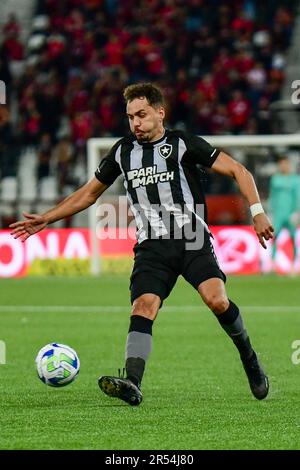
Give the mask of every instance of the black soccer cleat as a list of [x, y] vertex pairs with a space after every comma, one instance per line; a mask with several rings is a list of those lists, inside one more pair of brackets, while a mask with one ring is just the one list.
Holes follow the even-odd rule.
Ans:
[[126, 378], [110, 376], [103, 376], [98, 379], [98, 384], [101, 390], [106, 394], [111, 397], [115, 397], [120, 399], [128, 403], [132, 406], [138, 406], [142, 401], [142, 394], [140, 389], [130, 380]]
[[252, 393], [256, 399], [260, 400], [264, 399], [268, 395], [269, 387], [269, 383], [268, 378], [265, 374], [258, 360], [257, 356], [254, 351], [252, 355], [249, 359], [242, 359], [243, 366], [248, 378], [249, 383]]

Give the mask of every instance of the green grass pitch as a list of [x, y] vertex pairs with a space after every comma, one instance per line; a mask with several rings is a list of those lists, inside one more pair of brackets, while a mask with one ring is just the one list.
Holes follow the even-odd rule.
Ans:
[[[154, 347], [143, 381], [144, 402], [136, 408], [102, 394], [97, 385], [98, 376], [103, 374], [116, 375], [118, 367], [123, 367], [124, 347], [127, 333], [129, 313], [128, 277], [119, 276], [98, 278], [65, 279], [61, 278], [29, 278], [17, 280], [1, 280], [0, 321], [0, 339], [6, 344], [6, 364], [0, 364], [0, 449], [143, 449], [147, 450], [244, 449], [300, 449], [300, 366], [291, 362], [293, 340], [300, 339], [300, 279], [271, 276], [245, 277], [230, 277], [227, 284], [228, 295], [242, 308], [243, 317], [255, 348], [270, 378], [271, 388], [269, 397], [261, 402], [254, 399], [249, 390], [247, 380], [236, 351], [229, 339], [193, 289], [180, 279], [161, 311], [154, 326]], [[81, 371], [75, 382], [61, 389], [48, 388], [37, 378], [34, 362], [38, 349], [52, 341], [68, 344], [77, 351], [81, 361]]]

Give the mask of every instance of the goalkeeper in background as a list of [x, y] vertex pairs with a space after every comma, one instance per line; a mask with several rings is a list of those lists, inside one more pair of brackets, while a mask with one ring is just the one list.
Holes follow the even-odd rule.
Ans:
[[272, 216], [272, 219], [275, 235], [272, 251], [273, 270], [275, 270], [275, 262], [278, 236], [282, 228], [286, 228], [289, 232], [293, 242], [293, 259], [291, 267], [291, 274], [296, 273], [296, 266], [298, 251], [296, 241], [296, 232], [297, 226], [300, 222], [300, 176], [292, 172], [290, 162], [287, 156], [283, 155], [278, 159], [278, 171], [271, 177], [269, 203], [269, 209]]

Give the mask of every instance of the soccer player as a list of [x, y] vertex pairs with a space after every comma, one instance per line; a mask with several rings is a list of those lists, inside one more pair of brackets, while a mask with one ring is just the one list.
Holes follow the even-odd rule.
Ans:
[[268, 379], [259, 362], [243, 323], [238, 306], [227, 297], [225, 286], [226, 277], [219, 267], [211, 242], [211, 234], [207, 225], [205, 199], [197, 171], [197, 165], [212, 168], [215, 172], [234, 178], [249, 204], [255, 230], [262, 246], [266, 248], [265, 241], [273, 237], [273, 228], [261, 205], [255, 182], [247, 169], [224, 152], [212, 147], [202, 138], [177, 130], [169, 130], [164, 127], [165, 107], [161, 91], [150, 82], [127, 86], [124, 95], [127, 106], [126, 110], [132, 135], [119, 140], [100, 163], [92, 179], [58, 205], [41, 215], [24, 213], [26, 219], [12, 224], [12, 235], [24, 241], [31, 235], [43, 229], [49, 224], [74, 214], [92, 205], [107, 188], [122, 174], [127, 194], [137, 224], [137, 243], [134, 248], [135, 259], [130, 281], [132, 310], [126, 345], [125, 365], [126, 377], [104, 376], [99, 378], [100, 389], [109, 396], [118, 398], [132, 405], [139, 405], [142, 400], [141, 384], [146, 363], [152, 348], [152, 325], [164, 300], [168, 297], [180, 273], [194, 287], [237, 348], [253, 395], [260, 400], [267, 396], [269, 387]]
[[286, 228], [289, 232], [293, 242], [293, 259], [291, 269], [291, 275], [295, 272], [296, 268], [295, 264], [297, 259], [296, 230], [299, 221], [300, 203], [300, 176], [291, 172], [291, 166], [288, 157], [283, 154], [278, 160], [278, 171], [272, 175], [270, 183], [270, 191], [269, 204], [272, 220], [276, 235], [274, 239], [272, 253], [273, 267], [275, 262], [276, 253], [277, 237], [282, 229]]

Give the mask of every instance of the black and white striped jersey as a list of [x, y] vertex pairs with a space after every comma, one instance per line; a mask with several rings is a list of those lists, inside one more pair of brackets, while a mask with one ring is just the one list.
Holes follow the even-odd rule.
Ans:
[[[164, 136], [155, 142], [147, 143], [139, 143], [134, 136], [121, 138], [111, 149], [107, 155], [100, 163], [95, 173], [98, 180], [107, 185], [111, 185], [119, 175], [123, 175], [125, 188], [132, 212], [134, 214], [137, 227], [137, 239], [139, 243], [148, 238], [156, 238], [173, 235], [175, 226], [180, 228], [194, 219], [200, 220], [205, 229], [209, 232], [206, 222], [206, 209], [205, 198], [197, 165], [211, 167], [219, 154], [219, 150], [213, 147], [203, 139], [199, 137], [180, 130], [166, 130]], [[202, 215], [196, 210], [196, 206], [204, 208]]]

